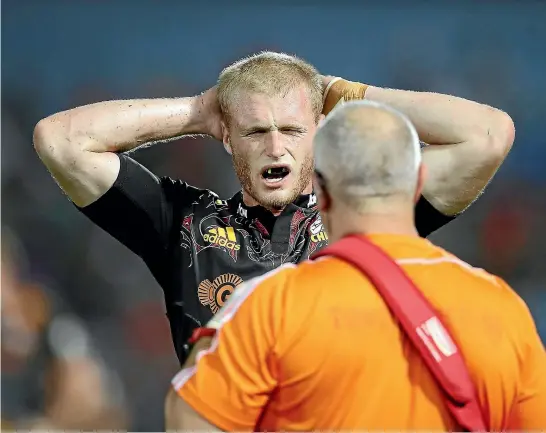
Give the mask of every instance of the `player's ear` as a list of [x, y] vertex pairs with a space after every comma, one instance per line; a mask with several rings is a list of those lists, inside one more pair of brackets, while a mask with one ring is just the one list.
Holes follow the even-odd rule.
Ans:
[[225, 120], [222, 120], [221, 123], [222, 139], [225, 150], [231, 155], [232, 153], [229, 130], [225, 122]]

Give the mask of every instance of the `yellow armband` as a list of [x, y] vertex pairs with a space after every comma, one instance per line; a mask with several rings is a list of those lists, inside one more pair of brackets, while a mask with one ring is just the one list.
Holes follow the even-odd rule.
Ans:
[[342, 101], [361, 100], [365, 98], [365, 95], [368, 85], [362, 83], [349, 81], [338, 77], [335, 78], [329, 83], [324, 92], [323, 103], [323, 109], [322, 114], [327, 115], [336, 105]]

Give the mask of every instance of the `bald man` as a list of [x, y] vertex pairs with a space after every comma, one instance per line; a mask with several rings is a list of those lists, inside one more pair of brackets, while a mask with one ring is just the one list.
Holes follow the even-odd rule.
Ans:
[[[264, 276], [240, 285], [207, 327], [209, 335], [198, 340], [188, 361], [176, 377], [166, 402], [166, 421], [168, 430], [247, 431], [386, 430], [461, 430], [446, 407], [442, 390], [370, 281], [353, 266], [331, 256], [321, 260], [285, 265]], [[416, 130], [405, 116], [381, 104], [359, 101], [333, 110], [314, 138], [315, 169], [314, 185], [322, 218], [333, 243], [350, 234], [362, 234], [396, 260], [443, 318], [464, 356], [490, 431], [513, 430], [542, 430], [546, 428], [546, 355], [527, 307], [504, 281], [482, 270], [476, 269], [420, 237], [414, 223], [414, 210], [426, 176]]]

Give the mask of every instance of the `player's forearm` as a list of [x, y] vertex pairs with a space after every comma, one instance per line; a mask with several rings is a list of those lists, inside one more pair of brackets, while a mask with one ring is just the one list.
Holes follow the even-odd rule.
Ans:
[[421, 140], [430, 144], [453, 144], [466, 142], [471, 140], [478, 135], [486, 136], [503, 131], [503, 126], [506, 122], [505, 113], [489, 106], [454, 96], [428, 92], [419, 92], [373, 87], [369, 87], [366, 92], [366, 99], [387, 104], [405, 114], [412, 122], [416, 128]]
[[51, 146], [72, 146], [77, 150], [96, 152], [121, 152], [131, 150], [145, 143], [166, 140], [191, 133], [205, 133], [204, 124], [200, 118], [199, 96], [191, 98], [153, 99], [122, 100], [101, 102], [76, 108], [55, 114], [41, 121], [36, 128], [46, 134], [35, 134], [39, 141], [45, 137]]

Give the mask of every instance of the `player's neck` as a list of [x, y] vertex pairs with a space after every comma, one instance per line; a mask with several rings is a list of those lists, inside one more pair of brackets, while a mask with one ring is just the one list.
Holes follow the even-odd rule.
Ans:
[[370, 211], [359, 213], [349, 211], [339, 212], [328, 216], [328, 235], [331, 242], [333, 242], [351, 234], [387, 234], [411, 236], [414, 237], [419, 235], [414, 223], [414, 214], [413, 210], [393, 210], [389, 211]]
[[[242, 192], [243, 198], [243, 202], [247, 207], [260, 206], [264, 206], [251, 196], [248, 192], [243, 189]], [[277, 208], [273, 209], [266, 207], [274, 216], [279, 216], [285, 208]], [[313, 192], [311, 181], [306, 188], [300, 193], [301, 195], [310, 194]]]
[[270, 211], [273, 215], [278, 216], [281, 214], [284, 209], [284, 207], [279, 209], [272, 209], [264, 206], [260, 203], [244, 190], [242, 191], [243, 197], [243, 203], [248, 207], [260, 206], [264, 207]]

